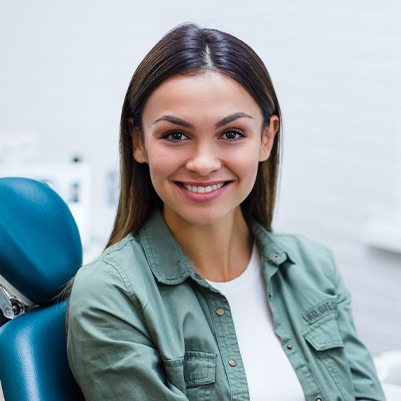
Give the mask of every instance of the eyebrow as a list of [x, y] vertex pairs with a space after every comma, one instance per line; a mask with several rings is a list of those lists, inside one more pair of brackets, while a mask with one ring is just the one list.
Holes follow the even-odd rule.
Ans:
[[163, 116], [156, 119], [153, 123], [153, 126], [161, 121], [166, 121], [171, 123], [174, 124], [182, 126], [186, 128], [192, 129], [194, 128], [193, 124], [190, 123], [178, 117], [176, 117], [172, 115], [163, 115]]
[[220, 128], [238, 119], [242, 118], [246, 118], [253, 119], [253, 117], [243, 112], [239, 112], [230, 115], [224, 118], [217, 123], [215, 124], [215, 128]]
[[[190, 129], [194, 129], [194, 125], [178, 117], [171, 115], [163, 115], [155, 120], [153, 123], [153, 126], [161, 121], [165, 121]], [[238, 112], [230, 115], [224, 118], [215, 124], [215, 128], [220, 128], [238, 119], [242, 118], [246, 118], [253, 119], [253, 117], [243, 112]]]

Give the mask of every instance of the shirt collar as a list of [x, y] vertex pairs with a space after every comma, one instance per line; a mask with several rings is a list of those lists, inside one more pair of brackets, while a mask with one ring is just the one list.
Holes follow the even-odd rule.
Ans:
[[[189, 277], [198, 282], [202, 283], [203, 279], [197, 273], [190, 262], [180, 249], [172, 233], [168, 227], [160, 211], [156, 209], [149, 217], [138, 233], [139, 238], [142, 245], [151, 270], [160, 283], [172, 285], [180, 284]], [[283, 248], [282, 244], [278, 244], [273, 234], [268, 231], [261, 225], [254, 220], [250, 219], [248, 223], [257, 243], [260, 255], [266, 257], [271, 264], [277, 267], [287, 261], [292, 262], [287, 250]]]
[[160, 211], [156, 209], [146, 221], [138, 233], [146, 256], [151, 269], [156, 278], [161, 282], [167, 284], [178, 284], [182, 282], [187, 278], [191, 276], [195, 276], [196, 272], [189, 261], [180, 249], [172, 233], [168, 227]]
[[290, 256], [291, 252], [285, 245], [278, 240], [274, 233], [270, 232], [262, 225], [255, 220], [251, 218], [248, 221], [249, 226], [253, 234], [258, 246], [259, 253], [267, 258], [272, 265], [278, 266], [282, 264], [287, 261], [291, 263], [294, 263], [293, 255]]

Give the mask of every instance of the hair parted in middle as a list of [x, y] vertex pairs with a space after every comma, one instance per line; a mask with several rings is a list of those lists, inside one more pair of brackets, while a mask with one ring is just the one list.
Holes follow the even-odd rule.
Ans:
[[[261, 109], [265, 127], [269, 125], [271, 115], [276, 115], [281, 122], [281, 111], [275, 91], [266, 67], [260, 58], [247, 44], [230, 34], [214, 29], [201, 28], [194, 24], [183, 24], [168, 32], [150, 51], [138, 66], [131, 80], [125, 98], [122, 110], [120, 126], [121, 187], [120, 196], [114, 227], [107, 246], [110, 246], [118, 242], [131, 232], [136, 233], [154, 208], [162, 208], [162, 202], [152, 186], [148, 165], [136, 162], [133, 157], [132, 130], [136, 129], [141, 135], [142, 115], [147, 100], [156, 88], [167, 79], [177, 75], [197, 74], [206, 71], [213, 71], [226, 75], [239, 83], [252, 97]], [[275, 202], [280, 158], [280, 131], [276, 135], [269, 159], [260, 163], [254, 187], [241, 206], [244, 213], [254, 218], [270, 230]]]

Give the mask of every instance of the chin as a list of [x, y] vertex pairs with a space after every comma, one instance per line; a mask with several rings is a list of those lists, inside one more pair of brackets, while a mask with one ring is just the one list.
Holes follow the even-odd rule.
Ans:
[[233, 211], [225, 213], [219, 212], [215, 210], [202, 212], [196, 211], [198, 212], [187, 215], [181, 215], [182, 219], [192, 225], [205, 227], [213, 225], [223, 221], [230, 218], [234, 217]]

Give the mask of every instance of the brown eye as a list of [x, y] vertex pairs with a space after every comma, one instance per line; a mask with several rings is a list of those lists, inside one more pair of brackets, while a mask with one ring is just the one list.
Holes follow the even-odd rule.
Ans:
[[235, 130], [228, 130], [221, 135], [221, 138], [230, 141], [235, 141], [240, 139], [244, 137], [245, 135], [239, 131]]
[[189, 139], [183, 132], [178, 131], [174, 131], [166, 134], [163, 138], [173, 142], [178, 142]]

